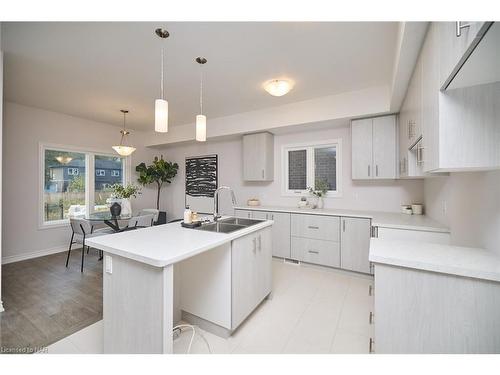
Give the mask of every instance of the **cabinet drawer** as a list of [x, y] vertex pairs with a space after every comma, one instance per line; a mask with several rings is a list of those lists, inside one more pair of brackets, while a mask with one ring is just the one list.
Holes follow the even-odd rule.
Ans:
[[294, 214], [291, 219], [291, 236], [332, 241], [339, 241], [340, 222], [339, 217], [322, 216], [316, 215]]
[[335, 267], [340, 267], [340, 248], [339, 243], [330, 241], [292, 237], [291, 246], [291, 255], [293, 259], [311, 263]]

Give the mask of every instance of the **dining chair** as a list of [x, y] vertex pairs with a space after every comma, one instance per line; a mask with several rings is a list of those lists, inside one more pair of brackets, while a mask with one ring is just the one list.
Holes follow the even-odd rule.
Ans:
[[152, 208], [150, 209], [144, 209], [140, 210], [139, 215], [139, 216], [151, 214], [154, 214], [153, 221], [153, 223], [157, 222], [159, 216], [159, 212], [161, 212], [157, 209]]
[[130, 219], [129, 221], [128, 228], [134, 228], [151, 227], [153, 224], [154, 218], [154, 214], [152, 213], [150, 214], [137, 216]]
[[[66, 262], [66, 267], [68, 267], [70, 255], [72, 249], [72, 245], [76, 243], [82, 244], [81, 271], [83, 272], [84, 259], [85, 249], [85, 242], [87, 238], [91, 238], [105, 235], [115, 233], [113, 230], [101, 229], [95, 232], [93, 227], [90, 222], [84, 219], [80, 218], [70, 218], [70, 224], [72, 231]], [[103, 251], [99, 250], [100, 258], [102, 258], [102, 252]], [[87, 253], [90, 248], [91, 247], [87, 246]]]

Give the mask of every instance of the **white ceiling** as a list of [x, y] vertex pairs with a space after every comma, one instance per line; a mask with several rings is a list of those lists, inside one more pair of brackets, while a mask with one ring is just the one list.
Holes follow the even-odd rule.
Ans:
[[[168, 28], [171, 36], [165, 41], [166, 61], [166, 95], [169, 102], [171, 126], [194, 122], [194, 116], [199, 112], [199, 68], [194, 59], [198, 56], [205, 56], [209, 62], [205, 65], [204, 102], [205, 115], [211, 118], [275, 106], [297, 101], [390, 83], [396, 46], [397, 22], [267, 23], [173, 22], [165, 23], [49, 23], [12, 23], [2, 22], [2, 44], [5, 54], [4, 95], [7, 100], [120, 126], [122, 119], [119, 108], [130, 109], [128, 120], [129, 127], [144, 130], [153, 130], [154, 100], [159, 94], [160, 56], [160, 39], [154, 35], [154, 29], [159, 26]], [[289, 77], [295, 81], [295, 89], [284, 97], [272, 97], [261, 88], [266, 79]]]

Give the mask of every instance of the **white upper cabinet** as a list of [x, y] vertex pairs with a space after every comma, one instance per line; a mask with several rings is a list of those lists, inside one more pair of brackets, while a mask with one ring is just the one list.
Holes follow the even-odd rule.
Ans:
[[245, 181], [272, 181], [274, 178], [274, 136], [270, 133], [265, 132], [263, 133], [258, 133], [243, 136], [243, 176]]
[[373, 136], [373, 123], [372, 119], [363, 119], [361, 120], [356, 120], [351, 122], [352, 150], [352, 179], [372, 179], [372, 172], [373, 144], [372, 140]]
[[396, 138], [396, 117], [392, 115], [368, 119], [354, 120], [351, 123], [352, 149], [352, 179], [392, 179], [396, 178], [396, 152], [397, 147]]

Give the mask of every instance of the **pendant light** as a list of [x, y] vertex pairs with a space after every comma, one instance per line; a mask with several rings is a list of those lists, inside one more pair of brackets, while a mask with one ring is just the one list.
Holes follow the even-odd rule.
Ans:
[[120, 110], [123, 114], [123, 128], [120, 132], [121, 134], [121, 138], [120, 143], [118, 146], [114, 146], [112, 147], [119, 155], [124, 156], [128, 156], [132, 154], [132, 153], [137, 149], [131, 146], [126, 146], [124, 143], [125, 137], [130, 134], [130, 132], [126, 130], [126, 114], [130, 111], [126, 110]]
[[200, 114], [196, 116], [196, 141], [205, 142], [206, 140], [206, 117], [203, 113], [203, 72], [202, 68], [205, 63], [207, 63], [207, 59], [200, 57], [196, 57], [196, 61], [200, 66]]
[[[164, 133], [168, 132], [168, 101], [164, 97], [164, 51], [163, 44], [162, 42], [161, 53], [161, 82], [160, 86], [161, 94], [161, 99], [155, 99], [155, 131], [158, 132]], [[169, 32], [164, 29], [159, 28], [154, 31], [156, 35], [163, 40], [169, 37]]]

